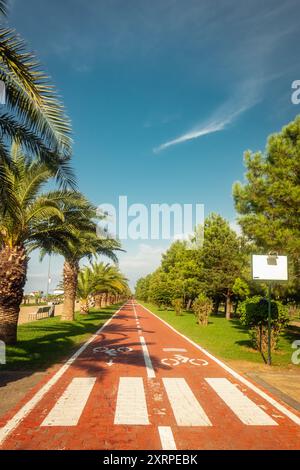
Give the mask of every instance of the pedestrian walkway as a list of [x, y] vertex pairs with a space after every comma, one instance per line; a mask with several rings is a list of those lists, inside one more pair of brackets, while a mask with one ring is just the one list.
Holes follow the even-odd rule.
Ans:
[[54, 372], [52, 377], [35, 388], [18, 407], [0, 421], [0, 444], [2, 449], [162, 449], [168, 450], [181, 449], [300, 449], [300, 416], [230, 368], [170, 327], [144, 307], [130, 301], [68, 361]]

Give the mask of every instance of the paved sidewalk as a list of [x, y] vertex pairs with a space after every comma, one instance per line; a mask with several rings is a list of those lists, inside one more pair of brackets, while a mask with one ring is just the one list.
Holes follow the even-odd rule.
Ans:
[[[18, 321], [18, 325], [20, 325], [32, 322], [33, 320], [30, 319], [30, 314], [36, 313], [39, 307], [44, 307], [48, 305], [44, 305], [26, 306], [22, 305], [20, 309], [19, 317]], [[64, 305], [62, 302], [61, 304], [55, 305], [54, 316], [60, 316], [63, 312]], [[78, 311], [80, 307], [80, 302], [76, 301], [75, 306], [75, 311]], [[34, 320], [37, 321], [39, 320]]]
[[236, 373], [165, 324], [145, 308], [129, 302], [74, 356], [61, 368], [57, 368], [31, 391], [16, 408], [0, 419], [0, 443], [3, 449], [220, 449], [300, 449], [300, 414], [277, 400], [260, 387]]

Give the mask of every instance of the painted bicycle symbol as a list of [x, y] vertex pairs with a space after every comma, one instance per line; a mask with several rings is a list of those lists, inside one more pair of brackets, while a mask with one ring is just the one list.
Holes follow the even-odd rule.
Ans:
[[176, 366], [180, 364], [189, 364], [187, 363], [197, 366], [207, 366], [208, 364], [209, 363], [205, 360], [196, 358], [190, 358], [182, 355], [176, 354], [171, 358], [166, 358], [161, 360], [161, 361], [164, 365], [171, 366]]
[[93, 349], [93, 353], [102, 352], [110, 356], [117, 356], [119, 352], [120, 353], [124, 353], [132, 351], [132, 348], [124, 346], [123, 346], [116, 348], [111, 348], [104, 346], [100, 347], [97, 347]]

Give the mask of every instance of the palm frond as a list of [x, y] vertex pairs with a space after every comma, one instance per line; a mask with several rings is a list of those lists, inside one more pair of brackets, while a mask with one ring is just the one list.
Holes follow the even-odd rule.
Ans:
[[0, 164], [0, 221], [3, 221], [4, 217], [14, 214], [14, 218], [20, 222], [20, 210], [19, 202], [17, 198], [16, 189], [16, 181], [15, 177], [17, 173], [15, 162], [11, 161], [7, 154], [2, 160]]
[[4, 208], [9, 207], [10, 199], [13, 194], [12, 183], [6, 170], [13, 164], [10, 161], [10, 155], [8, 149], [0, 139], [0, 211], [2, 206]]
[[[17, 80], [2, 66], [2, 70], [0, 67], [0, 79], [5, 83], [6, 89], [6, 106], [9, 112], [10, 111], [28, 127], [39, 136], [43, 136], [43, 139], [49, 147], [57, 146], [57, 137], [53, 129], [49, 124], [46, 116], [42, 109], [35, 104], [24, 88], [20, 86]], [[70, 133], [67, 128], [64, 131]], [[64, 152], [61, 153], [65, 156]], [[69, 152], [65, 155], [68, 156]]]
[[0, 0], [0, 13], [5, 16], [7, 15], [8, 8], [8, 4], [7, 0]]
[[[35, 221], [39, 222], [41, 220], [48, 220], [51, 218], [55, 217], [59, 220], [63, 221], [64, 219], [63, 213], [60, 210], [55, 203], [48, 199], [41, 196], [36, 199], [34, 203], [30, 205], [26, 211], [25, 220], [27, 224], [31, 223], [35, 223]], [[35, 226], [32, 226], [33, 231]]]
[[72, 169], [70, 166], [69, 158], [65, 157], [60, 157], [58, 153], [46, 147], [41, 139], [27, 127], [21, 124], [12, 116], [6, 113], [0, 116], [0, 126], [4, 134], [10, 139], [11, 143], [15, 143], [20, 146], [22, 146], [29, 157], [35, 156], [39, 160], [47, 165], [50, 170], [54, 173], [54, 176], [62, 187], [67, 187], [76, 188], [76, 180]]
[[[23, 102], [26, 106], [21, 107], [20, 111], [26, 113], [26, 109], [32, 108], [31, 118], [39, 127], [45, 130], [49, 139], [52, 133], [51, 148], [59, 148], [62, 152], [62, 156], [71, 156], [72, 149], [71, 130], [71, 124], [65, 113], [62, 103], [58, 99], [54, 90], [53, 86], [49, 84], [49, 77], [42, 72], [40, 65], [32, 53], [28, 53], [25, 42], [12, 30], [2, 28], [0, 31], [0, 55], [2, 62], [0, 67], [1, 71], [6, 77], [2, 76], [3, 81], [8, 85], [8, 89], [11, 105], [14, 99], [18, 101], [20, 106], [20, 100], [21, 94], [17, 95], [18, 91], [22, 90]], [[39, 109], [39, 120], [36, 112], [34, 117], [34, 109]], [[11, 88], [12, 83], [14, 84], [15, 96]], [[30, 101], [25, 99], [26, 94]], [[27, 118], [30, 116], [27, 111]]]
[[78, 294], [80, 298], [84, 299], [88, 297], [89, 295], [93, 293], [95, 286], [94, 288], [95, 279], [92, 270], [88, 267], [86, 267], [80, 271], [78, 276], [77, 293]]

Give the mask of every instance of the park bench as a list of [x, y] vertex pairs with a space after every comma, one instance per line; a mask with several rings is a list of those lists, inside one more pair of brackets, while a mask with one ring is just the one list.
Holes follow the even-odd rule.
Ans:
[[49, 306], [47, 306], [39, 307], [36, 312], [28, 314], [28, 321], [33, 321], [42, 319], [52, 317], [54, 316], [55, 308], [54, 304]]

